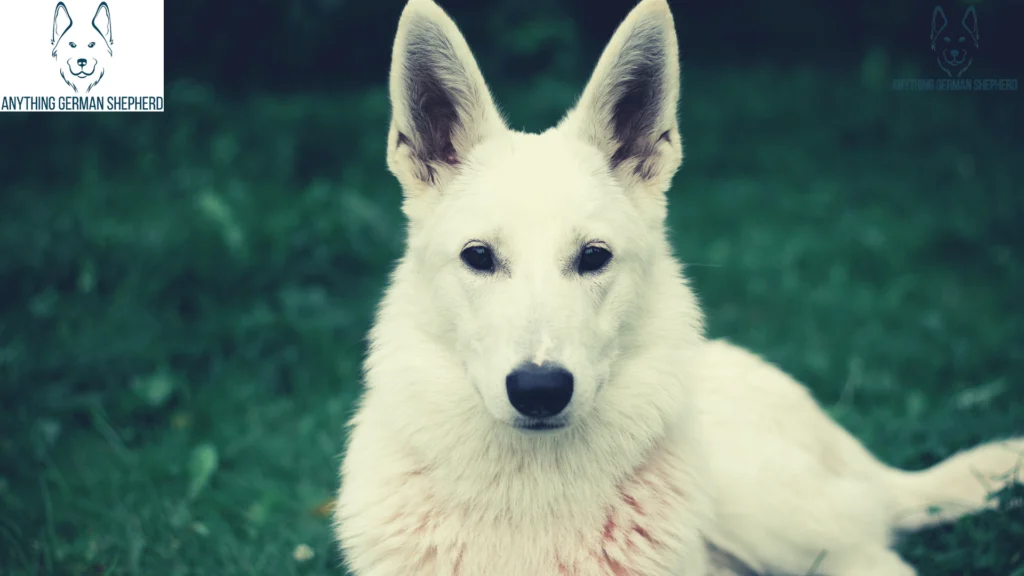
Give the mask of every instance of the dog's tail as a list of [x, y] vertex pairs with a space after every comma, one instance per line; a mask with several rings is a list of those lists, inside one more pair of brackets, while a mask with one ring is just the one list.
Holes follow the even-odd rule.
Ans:
[[895, 505], [892, 513], [891, 526], [898, 531], [913, 531], [957, 520], [962, 516], [995, 507], [997, 502], [989, 496], [1016, 482], [1024, 482], [1024, 437], [986, 443], [956, 454], [928, 469], [911, 472], [893, 469], [887, 470], [887, 483]]

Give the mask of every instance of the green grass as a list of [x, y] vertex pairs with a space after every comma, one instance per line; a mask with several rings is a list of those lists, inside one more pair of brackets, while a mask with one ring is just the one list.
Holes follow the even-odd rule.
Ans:
[[[381, 89], [353, 94], [256, 98], [239, 104], [220, 101], [199, 88], [180, 85], [169, 94], [169, 112], [160, 117], [85, 115], [47, 126], [53, 161], [23, 153], [26, 177], [11, 182], [0, 197], [0, 403], [0, 574], [44, 574], [340, 574], [326, 519], [315, 509], [331, 497], [372, 310], [402, 239], [398, 186], [383, 166], [388, 107]], [[682, 109], [687, 159], [672, 191], [671, 223], [675, 244], [707, 309], [711, 332], [751, 347], [802, 379], [832, 413], [888, 462], [916, 469], [987, 438], [1024, 432], [1024, 309], [1014, 295], [1024, 293], [1022, 164], [1014, 102], [997, 94], [891, 93], [872, 71], [828, 74], [763, 70], [707, 72], [688, 68]], [[1024, 575], [1024, 512], [1019, 491], [1003, 493], [1004, 509], [911, 537], [901, 549], [927, 575]], [[540, 129], [556, 120], [581, 84], [544, 80], [533, 86], [496, 90], [516, 128]], [[316, 555], [297, 563], [292, 550], [305, 543]]]

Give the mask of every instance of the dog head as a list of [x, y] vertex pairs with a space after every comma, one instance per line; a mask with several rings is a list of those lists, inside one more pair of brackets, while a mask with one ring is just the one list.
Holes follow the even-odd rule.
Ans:
[[974, 52], [979, 48], [978, 18], [974, 5], [967, 8], [958, 26], [951, 27], [947, 18], [941, 6], [936, 6], [933, 11], [931, 26], [931, 50], [936, 53], [939, 67], [951, 77], [960, 77], [969, 67], [973, 61]]
[[424, 310], [417, 321], [458, 359], [492, 417], [522, 430], [560, 429], [588, 412], [600, 387], [611, 378], [633, 320], [647, 304], [657, 258], [665, 251], [666, 192], [683, 156], [676, 116], [679, 93], [678, 49], [672, 15], [665, 0], [643, 0], [628, 15], [607, 46], [577, 104], [556, 127], [535, 135], [510, 130], [499, 112], [464, 37], [443, 10], [430, 0], [410, 0], [401, 16], [393, 52], [390, 80], [391, 118], [386, 162], [404, 189], [403, 210], [409, 219], [407, 252], [402, 264], [416, 277]]
[[58, 2], [54, 12], [51, 43], [53, 47], [51, 54], [58, 65], [61, 77], [76, 92], [88, 92], [104, 77], [106, 61], [112, 54], [112, 31], [109, 7], [106, 2], [100, 2], [91, 21], [84, 23], [78, 23], [72, 19], [64, 2]]

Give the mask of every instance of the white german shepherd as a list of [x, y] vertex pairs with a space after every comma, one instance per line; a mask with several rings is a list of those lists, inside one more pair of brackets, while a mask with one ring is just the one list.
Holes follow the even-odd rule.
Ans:
[[701, 311], [665, 238], [666, 192], [683, 156], [677, 118], [679, 63], [673, 19], [665, 0], [643, 0], [627, 17], [608, 45], [577, 105], [556, 127], [538, 135], [508, 129], [461, 33], [432, 0], [409, 0], [398, 25], [390, 78], [393, 117], [387, 142], [387, 164], [403, 186], [408, 229], [406, 251], [391, 279], [370, 336], [365, 395], [353, 419], [335, 518], [336, 534], [350, 570], [357, 576], [459, 575], [464, 576], [690, 576], [759, 573], [840, 576], [906, 576], [916, 572], [889, 548], [895, 533], [947, 521], [991, 505], [985, 496], [1005, 485], [1024, 455], [1024, 438], [994, 442], [957, 455], [927, 471], [905, 472], [883, 464], [823, 412], [802, 385], [753, 354], [723, 341], [705, 341]]

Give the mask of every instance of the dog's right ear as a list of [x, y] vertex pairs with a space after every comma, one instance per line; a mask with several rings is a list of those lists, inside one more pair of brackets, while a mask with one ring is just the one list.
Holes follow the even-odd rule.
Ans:
[[974, 5], [970, 5], [966, 10], [963, 18], [961, 22], [962, 26], [967, 30], [976, 47], [979, 40], [978, 19], [976, 10]]
[[57, 45], [63, 35], [72, 25], [72, 20], [64, 2], [58, 2], [55, 8], [53, 20], [51, 43], [54, 47], [51, 55], [56, 56]]
[[931, 46], [933, 50], [937, 40], [942, 31], [948, 26], [948, 20], [941, 6], [935, 6], [932, 17], [931, 26]]
[[104, 39], [107, 45], [108, 52], [112, 54], [111, 47], [113, 43], [112, 32], [112, 27], [109, 7], [106, 2], [100, 2], [98, 6], [92, 22], [94, 29], [98, 31]]
[[465, 162], [471, 149], [486, 138], [507, 129], [465, 39], [449, 16], [431, 0], [409, 0], [401, 15], [393, 49], [390, 77], [390, 94], [392, 116], [388, 139], [387, 159], [389, 168], [402, 184], [407, 200], [440, 190]]

